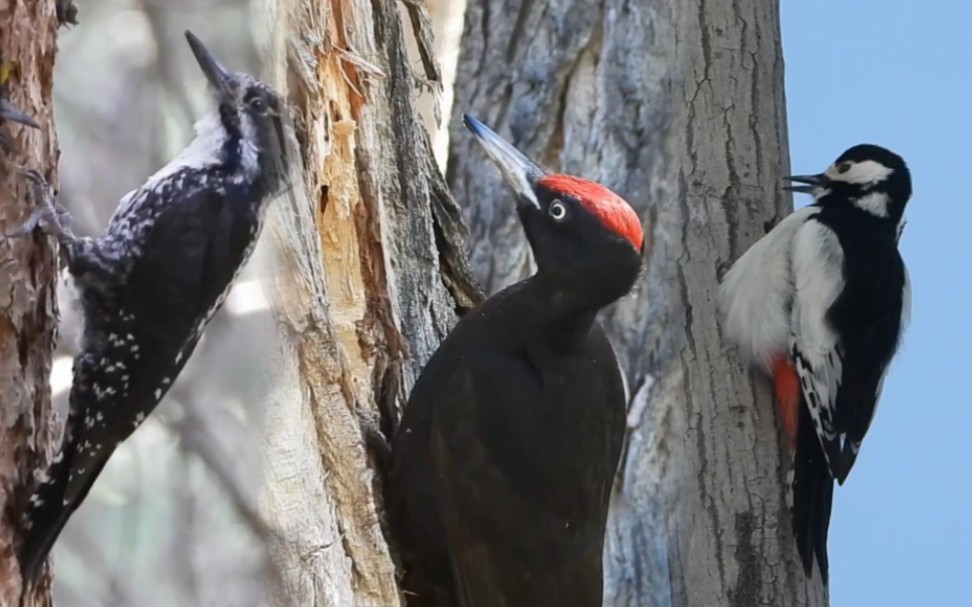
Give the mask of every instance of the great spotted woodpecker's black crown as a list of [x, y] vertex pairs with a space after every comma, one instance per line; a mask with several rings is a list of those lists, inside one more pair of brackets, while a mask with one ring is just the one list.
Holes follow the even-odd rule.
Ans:
[[912, 193], [910, 171], [901, 156], [883, 147], [871, 144], [859, 144], [843, 152], [825, 172], [815, 175], [789, 176], [786, 180], [806, 185], [790, 186], [786, 188], [792, 191], [812, 194], [817, 204], [828, 204], [832, 202], [847, 201], [861, 209], [879, 217], [891, 219], [895, 224], [899, 223]]
[[[215, 96], [218, 106], [217, 116], [223, 166], [238, 167], [233, 179], [238, 182], [253, 182], [269, 193], [275, 193], [286, 178], [287, 162], [284, 123], [286, 113], [283, 100], [271, 87], [247, 74], [229, 72], [193, 33], [187, 30], [185, 36]], [[203, 118], [203, 123], [215, 117]], [[203, 124], [202, 132], [209, 125]]]

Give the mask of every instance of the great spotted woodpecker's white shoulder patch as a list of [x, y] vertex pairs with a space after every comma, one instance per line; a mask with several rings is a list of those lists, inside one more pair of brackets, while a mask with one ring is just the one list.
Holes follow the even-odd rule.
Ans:
[[816, 207], [805, 207], [790, 214], [747, 250], [733, 265], [720, 284], [719, 305], [723, 320], [723, 331], [730, 341], [738, 346], [743, 356], [756, 363], [768, 374], [772, 372], [773, 359], [789, 350], [791, 304], [794, 290], [791, 267], [792, 244], [796, 234], [820, 209]]
[[841, 382], [844, 354], [840, 345], [840, 337], [830, 324], [827, 317], [828, 312], [844, 288], [844, 254], [836, 234], [828, 227], [815, 219], [805, 223], [797, 232], [793, 241], [792, 260], [794, 287], [791, 328], [791, 355], [799, 377], [803, 394], [817, 433], [828, 459], [832, 453], [830, 443], [838, 438], [833, 425], [836, 401]]

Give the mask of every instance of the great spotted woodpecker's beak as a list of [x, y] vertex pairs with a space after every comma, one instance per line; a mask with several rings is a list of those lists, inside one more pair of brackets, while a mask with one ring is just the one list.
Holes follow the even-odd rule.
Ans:
[[12, 104], [4, 98], [0, 98], [0, 118], [13, 121], [34, 128], [40, 128], [34, 119]]
[[534, 188], [537, 181], [547, 173], [491, 129], [468, 114], [463, 114], [464, 124], [474, 135], [491, 159], [498, 167], [504, 178], [517, 195], [518, 200], [524, 201], [539, 209], [540, 207]]
[[788, 185], [783, 187], [784, 190], [800, 193], [812, 194], [815, 188], [826, 188], [830, 180], [823, 172], [822, 174], [809, 175], [785, 176], [784, 180], [806, 185]]
[[224, 97], [231, 96], [233, 88], [234, 77], [215, 57], [191, 31], [185, 30], [185, 36], [201, 69], [212, 87]]

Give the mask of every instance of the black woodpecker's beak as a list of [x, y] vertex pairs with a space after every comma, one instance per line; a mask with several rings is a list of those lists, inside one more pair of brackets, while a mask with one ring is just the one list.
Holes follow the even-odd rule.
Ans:
[[34, 128], [40, 128], [34, 119], [25, 113], [5, 99], [0, 98], [0, 118], [13, 121]]
[[234, 79], [231, 73], [226, 69], [191, 31], [186, 30], [185, 35], [199, 65], [210, 84], [224, 97], [229, 97], [233, 89], [232, 84]]
[[823, 173], [819, 174], [811, 175], [785, 176], [784, 180], [807, 185], [788, 185], [783, 187], [784, 190], [800, 193], [812, 194], [815, 188], [825, 188], [829, 183], [830, 179]]
[[519, 200], [527, 201], [539, 210], [540, 206], [533, 186], [546, 172], [535, 164], [491, 129], [468, 114], [463, 114], [464, 124], [471, 131], [493, 161], [497, 165], [506, 181], [515, 192]]

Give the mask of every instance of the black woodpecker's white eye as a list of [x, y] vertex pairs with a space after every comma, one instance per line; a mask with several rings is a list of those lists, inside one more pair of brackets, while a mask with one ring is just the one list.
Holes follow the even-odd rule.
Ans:
[[839, 174], [843, 174], [850, 170], [852, 163], [850, 162], [844, 162], [837, 166], [837, 171]]
[[549, 207], [549, 213], [552, 219], [559, 222], [567, 218], [567, 209], [561, 200], [554, 200]]

